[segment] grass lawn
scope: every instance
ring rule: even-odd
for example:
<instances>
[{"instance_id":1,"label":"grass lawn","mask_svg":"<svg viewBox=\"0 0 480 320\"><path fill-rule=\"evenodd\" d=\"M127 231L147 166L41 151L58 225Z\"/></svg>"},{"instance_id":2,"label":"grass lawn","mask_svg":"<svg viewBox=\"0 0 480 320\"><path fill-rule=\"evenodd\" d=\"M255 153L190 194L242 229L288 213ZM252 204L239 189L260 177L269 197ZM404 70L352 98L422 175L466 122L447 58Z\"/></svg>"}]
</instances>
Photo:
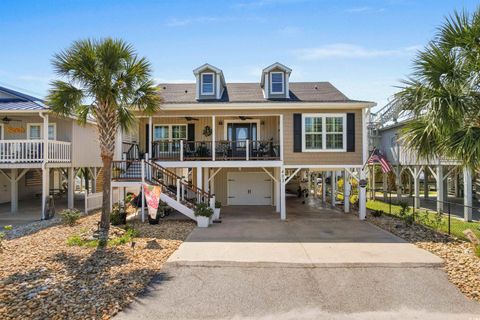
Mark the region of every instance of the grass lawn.
<instances>
[{"instance_id":1,"label":"grass lawn","mask_svg":"<svg viewBox=\"0 0 480 320\"><path fill-rule=\"evenodd\" d=\"M415 212L415 221L429 227L442 232L448 233L448 217L444 215L437 215L437 213L433 211L424 209L417 209ZM453 217L450 220L451 225L450 226L451 234L461 239L467 240L463 232L463 231L470 228L480 239L480 223L476 222L466 222ZM367 209L372 210L381 210L388 214L390 210L389 204L378 200L367 200ZM391 214L395 216L400 216L400 206L392 204L391 209ZM412 208L410 206L407 213L412 214Z\"/></svg>"}]
</instances>

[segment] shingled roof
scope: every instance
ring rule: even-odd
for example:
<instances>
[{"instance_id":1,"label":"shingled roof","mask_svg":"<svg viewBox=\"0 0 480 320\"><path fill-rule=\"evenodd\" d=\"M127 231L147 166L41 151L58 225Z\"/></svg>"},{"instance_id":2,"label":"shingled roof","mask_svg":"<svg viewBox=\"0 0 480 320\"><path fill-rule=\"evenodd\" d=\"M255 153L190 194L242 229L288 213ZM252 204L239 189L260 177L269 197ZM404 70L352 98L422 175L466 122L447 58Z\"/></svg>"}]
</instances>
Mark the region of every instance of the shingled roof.
<instances>
[{"instance_id":1,"label":"shingled roof","mask_svg":"<svg viewBox=\"0 0 480 320\"><path fill-rule=\"evenodd\" d=\"M280 102L340 102L344 103L349 102L359 102L361 101L351 100L336 88L330 82L289 82L290 99L265 99L262 89L259 83L228 83L220 100L205 100L198 101L196 98L196 83L166 83L158 85L161 94L165 104L199 103L257 103Z\"/></svg>"}]
</instances>

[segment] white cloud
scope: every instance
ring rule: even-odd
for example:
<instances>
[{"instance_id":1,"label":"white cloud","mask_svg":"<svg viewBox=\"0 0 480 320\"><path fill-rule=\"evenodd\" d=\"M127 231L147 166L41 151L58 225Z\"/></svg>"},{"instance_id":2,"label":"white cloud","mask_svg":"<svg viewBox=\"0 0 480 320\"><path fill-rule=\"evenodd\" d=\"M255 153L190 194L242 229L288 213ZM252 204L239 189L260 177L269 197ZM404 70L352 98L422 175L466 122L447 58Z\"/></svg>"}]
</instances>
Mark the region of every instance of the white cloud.
<instances>
[{"instance_id":1,"label":"white cloud","mask_svg":"<svg viewBox=\"0 0 480 320\"><path fill-rule=\"evenodd\" d=\"M317 60L333 58L345 58L349 59L385 57L404 56L409 56L413 54L422 47L418 46L412 46L393 49L371 49L356 45L350 44L339 43L337 44L331 44L313 48L305 48L292 51L293 53L298 59L305 60Z\"/></svg>"},{"instance_id":2,"label":"white cloud","mask_svg":"<svg viewBox=\"0 0 480 320\"><path fill-rule=\"evenodd\" d=\"M231 17L224 17L204 16L200 16L202 17L182 18L173 18L169 20L166 22L166 26L171 27L180 27L199 23L203 24L208 23L213 23L231 21L235 19Z\"/></svg>"}]
</instances>

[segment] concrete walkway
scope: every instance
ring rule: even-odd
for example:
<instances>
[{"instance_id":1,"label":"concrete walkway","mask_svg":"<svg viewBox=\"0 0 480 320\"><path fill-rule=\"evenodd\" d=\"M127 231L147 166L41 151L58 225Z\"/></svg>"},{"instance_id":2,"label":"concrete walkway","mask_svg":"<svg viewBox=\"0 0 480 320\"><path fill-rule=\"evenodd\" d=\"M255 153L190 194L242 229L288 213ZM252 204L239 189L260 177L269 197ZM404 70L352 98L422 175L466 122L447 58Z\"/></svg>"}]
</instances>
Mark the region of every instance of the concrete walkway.
<instances>
[{"instance_id":1,"label":"concrete walkway","mask_svg":"<svg viewBox=\"0 0 480 320\"><path fill-rule=\"evenodd\" d=\"M294 198L288 201L288 221L281 222L271 208L233 207L223 209L223 222L207 229L195 229L175 254L171 256L161 273L152 283L149 289L128 308L118 315L118 319L354 319L455 319L476 318L480 313L480 305L467 299L448 281L445 273L439 268L441 261L438 257L404 242L400 239L366 222L360 221L353 216L311 205L302 205Z\"/></svg>"}]
</instances>

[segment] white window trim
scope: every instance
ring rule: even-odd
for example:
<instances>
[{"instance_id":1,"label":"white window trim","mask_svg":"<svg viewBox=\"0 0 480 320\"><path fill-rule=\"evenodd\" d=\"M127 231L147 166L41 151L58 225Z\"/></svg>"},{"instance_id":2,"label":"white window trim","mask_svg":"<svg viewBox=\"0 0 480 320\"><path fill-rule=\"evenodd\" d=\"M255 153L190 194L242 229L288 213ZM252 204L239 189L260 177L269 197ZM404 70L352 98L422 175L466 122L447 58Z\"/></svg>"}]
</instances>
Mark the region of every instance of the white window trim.
<instances>
[{"instance_id":1,"label":"white window trim","mask_svg":"<svg viewBox=\"0 0 480 320\"><path fill-rule=\"evenodd\" d=\"M215 86L216 80L215 73L211 72L205 72L200 74L200 85L201 95L215 95ZM203 76L205 75L212 75L212 92L204 92L203 89Z\"/></svg>"},{"instance_id":2,"label":"white window trim","mask_svg":"<svg viewBox=\"0 0 480 320\"><path fill-rule=\"evenodd\" d=\"M186 129L186 140L188 137L188 124L183 123L179 124L165 124L157 123L153 125L153 135L155 134L155 128L158 127L168 127L168 130L169 136L167 141L179 140L183 140L181 139L173 139L172 135L173 131L173 126L184 126ZM152 139L152 141L160 141L165 139L157 139L153 136Z\"/></svg>"},{"instance_id":3,"label":"white window trim","mask_svg":"<svg viewBox=\"0 0 480 320\"><path fill-rule=\"evenodd\" d=\"M346 152L346 113L341 113L337 114L331 113L310 113L306 114L302 114L302 152ZM326 117L341 117L343 120L343 149L326 149ZM311 117L322 117L322 149L306 149L306 140L305 123L305 119Z\"/></svg>"},{"instance_id":4,"label":"white window trim","mask_svg":"<svg viewBox=\"0 0 480 320\"><path fill-rule=\"evenodd\" d=\"M28 140L32 140L32 138L30 136L30 127L33 126L40 126L40 140L43 139L43 123L27 123L27 138ZM57 128L56 123L49 123L48 126L53 126L54 128L54 134L53 139L48 139L51 141L55 141L57 138ZM36 138L35 140L37 140Z\"/></svg>"},{"instance_id":5,"label":"white window trim","mask_svg":"<svg viewBox=\"0 0 480 320\"><path fill-rule=\"evenodd\" d=\"M5 140L4 124L2 123L0 123L0 140Z\"/></svg>"},{"instance_id":6,"label":"white window trim","mask_svg":"<svg viewBox=\"0 0 480 320\"><path fill-rule=\"evenodd\" d=\"M285 74L286 73L277 71L278 72L270 72L270 94L284 94L285 92L285 81L286 79ZM280 92L273 92L273 82L272 80L273 74L281 74L282 76L282 91Z\"/></svg>"},{"instance_id":7,"label":"white window trim","mask_svg":"<svg viewBox=\"0 0 480 320\"><path fill-rule=\"evenodd\" d=\"M257 127L257 136L255 141L261 141L260 127L260 123L261 123L260 119L252 119L244 120L238 119L240 120L224 120L224 140L227 141L228 139L228 124L239 123L243 123L247 124L252 123L256 123Z\"/></svg>"}]
</instances>

